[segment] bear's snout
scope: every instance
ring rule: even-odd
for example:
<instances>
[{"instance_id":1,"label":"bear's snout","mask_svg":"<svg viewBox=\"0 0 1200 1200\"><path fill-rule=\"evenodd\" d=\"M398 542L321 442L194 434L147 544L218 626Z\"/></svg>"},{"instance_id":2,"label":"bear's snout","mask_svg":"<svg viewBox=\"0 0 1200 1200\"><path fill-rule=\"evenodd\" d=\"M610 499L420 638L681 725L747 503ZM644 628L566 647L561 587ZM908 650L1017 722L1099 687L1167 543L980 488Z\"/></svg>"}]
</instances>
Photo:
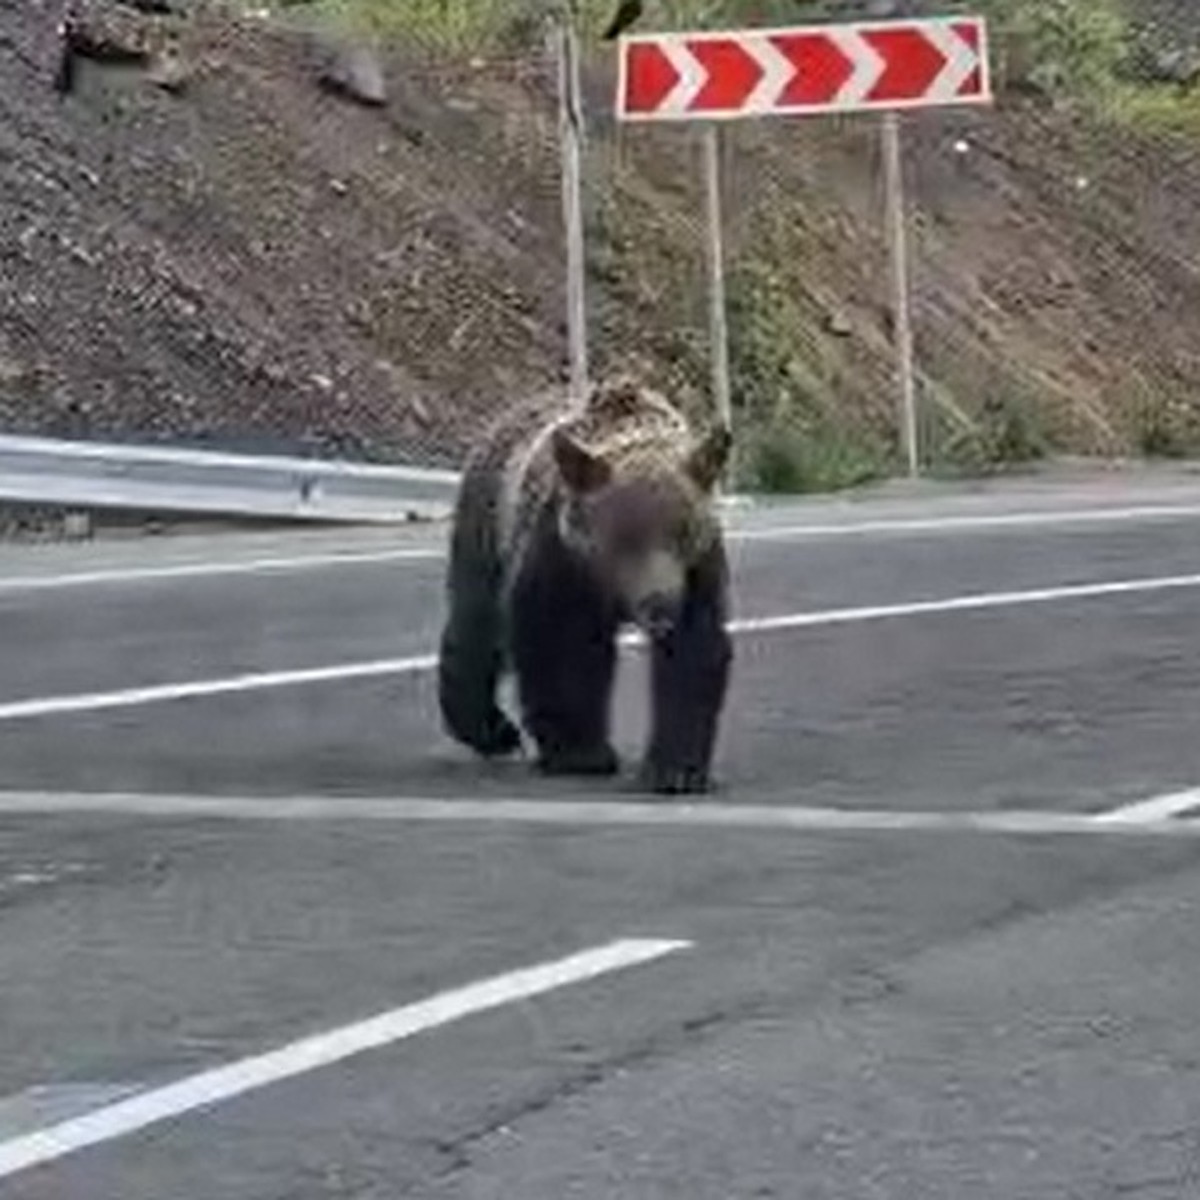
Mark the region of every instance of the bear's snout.
<instances>
[{"instance_id":1,"label":"bear's snout","mask_svg":"<svg viewBox=\"0 0 1200 1200\"><path fill-rule=\"evenodd\" d=\"M679 606L678 597L668 593L651 593L638 604L634 620L647 636L653 640L660 639L670 634L675 627Z\"/></svg>"}]
</instances>

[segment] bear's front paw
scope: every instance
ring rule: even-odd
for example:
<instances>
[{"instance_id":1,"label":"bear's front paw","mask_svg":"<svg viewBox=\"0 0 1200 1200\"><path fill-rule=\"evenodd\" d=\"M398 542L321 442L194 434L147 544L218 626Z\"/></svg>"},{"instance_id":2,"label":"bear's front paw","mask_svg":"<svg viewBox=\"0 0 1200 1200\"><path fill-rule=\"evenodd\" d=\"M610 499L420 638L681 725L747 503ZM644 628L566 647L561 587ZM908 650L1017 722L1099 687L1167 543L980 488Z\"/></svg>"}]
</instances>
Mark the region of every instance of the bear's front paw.
<instances>
[{"instance_id":1,"label":"bear's front paw","mask_svg":"<svg viewBox=\"0 0 1200 1200\"><path fill-rule=\"evenodd\" d=\"M539 770L545 775L556 776L584 776L593 777L612 776L618 772L620 765L618 755L610 745L603 744L593 747L574 747L543 750L538 761Z\"/></svg>"},{"instance_id":2,"label":"bear's front paw","mask_svg":"<svg viewBox=\"0 0 1200 1200\"><path fill-rule=\"evenodd\" d=\"M475 742L475 748L480 755L487 758L503 758L514 754L522 749L522 736L517 726L500 711L495 711L491 716Z\"/></svg>"},{"instance_id":3,"label":"bear's front paw","mask_svg":"<svg viewBox=\"0 0 1200 1200\"><path fill-rule=\"evenodd\" d=\"M673 795L682 794L701 794L710 792L712 785L707 767L683 763L676 763L649 757L641 766L638 778L639 785L643 790L657 794Z\"/></svg>"}]
</instances>

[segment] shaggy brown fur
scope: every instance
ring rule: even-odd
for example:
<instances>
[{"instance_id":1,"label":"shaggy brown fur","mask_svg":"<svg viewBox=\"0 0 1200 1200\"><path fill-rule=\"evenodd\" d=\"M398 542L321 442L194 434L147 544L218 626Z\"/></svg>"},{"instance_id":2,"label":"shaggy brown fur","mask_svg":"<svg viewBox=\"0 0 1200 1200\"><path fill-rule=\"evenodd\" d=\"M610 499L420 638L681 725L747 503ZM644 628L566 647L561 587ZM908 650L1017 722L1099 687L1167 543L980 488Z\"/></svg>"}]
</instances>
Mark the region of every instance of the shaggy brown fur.
<instances>
[{"instance_id":1,"label":"shaggy brown fur","mask_svg":"<svg viewBox=\"0 0 1200 1200\"><path fill-rule=\"evenodd\" d=\"M654 722L643 770L646 784L657 791L692 791L706 788L717 719L724 697L731 652L725 629L727 574L720 528L710 498L728 452L729 434L721 429L696 442L685 419L664 397L624 377L593 388L583 407L567 408L559 396L539 396L504 413L468 460L455 518L448 585L450 612L440 650L440 690L443 715L452 734L484 755L509 753L520 745L520 733L495 702L500 675L510 666L516 669L524 725L537 744L542 769L555 773L609 774L618 766L608 739L608 709L615 671L617 630L623 623L636 622L653 642Z\"/></svg>"}]
</instances>

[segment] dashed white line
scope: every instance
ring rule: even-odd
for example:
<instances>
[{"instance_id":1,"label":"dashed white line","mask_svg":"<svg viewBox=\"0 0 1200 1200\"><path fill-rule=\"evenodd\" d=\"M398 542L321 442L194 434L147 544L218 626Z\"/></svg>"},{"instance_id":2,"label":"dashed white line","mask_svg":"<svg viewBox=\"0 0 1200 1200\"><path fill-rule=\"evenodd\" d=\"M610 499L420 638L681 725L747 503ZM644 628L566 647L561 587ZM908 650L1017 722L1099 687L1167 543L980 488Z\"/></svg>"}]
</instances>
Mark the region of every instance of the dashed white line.
<instances>
[{"instance_id":1,"label":"dashed white line","mask_svg":"<svg viewBox=\"0 0 1200 1200\"><path fill-rule=\"evenodd\" d=\"M170 683L110 691L40 698L0 704L0 722L145 706L160 703L314 684L403 674L427 670L437 664L433 656L425 655L322 667L247 674L223 678Z\"/></svg>"},{"instance_id":2,"label":"dashed white line","mask_svg":"<svg viewBox=\"0 0 1200 1200\"><path fill-rule=\"evenodd\" d=\"M233 1099L244 1094L499 1007L650 962L689 947L687 940L629 939L585 951L563 959L503 974L350 1024L292 1042L274 1050L199 1073L0 1143L0 1179L104 1142L124 1137L148 1126Z\"/></svg>"},{"instance_id":3,"label":"dashed white line","mask_svg":"<svg viewBox=\"0 0 1200 1200\"><path fill-rule=\"evenodd\" d=\"M271 557L220 562L192 562L140 568L118 568L53 575L23 575L0 580L0 594L54 590L101 585L123 584L235 575L251 575L299 572L334 567L371 565L408 561L440 561L446 556L440 548L431 547L284 557Z\"/></svg>"},{"instance_id":4,"label":"dashed white line","mask_svg":"<svg viewBox=\"0 0 1200 1200\"><path fill-rule=\"evenodd\" d=\"M1098 816L1097 820L1107 824L1122 825L1134 825L1171 820L1194 810L1200 810L1200 789L1191 789L1147 799L1126 805Z\"/></svg>"},{"instance_id":5,"label":"dashed white line","mask_svg":"<svg viewBox=\"0 0 1200 1200\"><path fill-rule=\"evenodd\" d=\"M159 684L110 691L19 700L0 704L0 723L42 717L144 706L159 703L366 678L426 672L436 666L436 654L238 675L232 677ZM1200 588L1200 574L1188 575L1105 582L1019 591L973 594L891 605L864 606L733 620L728 627L734 635L760 635L839 625L1006 608ZM621 638L624 645L642 645L641 635L631 634Z\"/></svg>"},{"instance_id":6,"label":"dashed white line","mask_svg":"<svg viewBox=\"0 0 1200 1200\"><path fill-rule=\"evenodd\" d=\"M731 544L776 541L826 540L1044 528L1181 520L1200 517L1200 503L1054 511L1048 510L956 516L883 519L852 522L801 523L730 528L726 535ZM26 574L0 579L0 595L106 585L123 585L194 578L293 573L349 566L372 566L396 562L439 562L447 557L442 545L393 549L181 563L158 566L102 569L54 574Z\"/></svg>"}]
</instances>

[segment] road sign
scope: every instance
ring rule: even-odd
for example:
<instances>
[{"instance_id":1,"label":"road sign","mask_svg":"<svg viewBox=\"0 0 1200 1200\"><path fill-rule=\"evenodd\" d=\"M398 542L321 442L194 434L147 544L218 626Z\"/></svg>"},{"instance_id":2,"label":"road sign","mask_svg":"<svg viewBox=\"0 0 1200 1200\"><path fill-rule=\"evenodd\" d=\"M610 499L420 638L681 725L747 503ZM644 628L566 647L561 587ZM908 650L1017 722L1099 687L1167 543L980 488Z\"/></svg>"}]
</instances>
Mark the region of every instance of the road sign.
<instances>
[{"instance_id":1,"label":"road sign","mask_svg":"<svg viewBox=\"0 0 1200 1200\"><path fill-rule=\"evenodd\" d=\"M671 32L625 35L620 42L617 112L622 121L709 120L770 116L826 114L983 103L991 101L985 21L974 16L687 33Z\"/></svg>"}]
</instances>

